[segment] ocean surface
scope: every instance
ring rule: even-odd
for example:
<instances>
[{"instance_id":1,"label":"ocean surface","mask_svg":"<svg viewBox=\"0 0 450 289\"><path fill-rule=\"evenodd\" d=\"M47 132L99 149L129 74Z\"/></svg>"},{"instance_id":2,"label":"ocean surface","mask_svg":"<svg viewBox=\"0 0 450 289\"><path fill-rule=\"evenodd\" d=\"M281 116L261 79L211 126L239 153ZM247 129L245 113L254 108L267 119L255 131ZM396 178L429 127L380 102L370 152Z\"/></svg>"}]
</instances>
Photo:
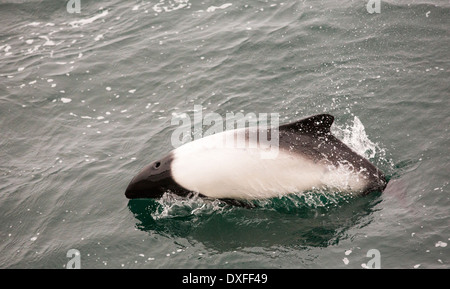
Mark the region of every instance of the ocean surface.
<instances>
[{"instance_id":1,"label":"ocean surface","mask_svg":"<svg viewBox=\"0 0 450 289\"><path fill-rule=\"evenodd\" d=\"M34 1L2 0L0 8L0 268L67 268L73 265L72 248L80 253L78 261L82 268L364 268L377 264L380 268L450 268L450 190L449 186L450 164L450 2L437 0L421 1L408 0L370 1L210 0L95 1L91 0L67 1L54 0ZM128 183L141 168L172 150L171 136L178 126L171 123L181 115L193 116L195 107L200 105L203 113L278 113L282 124L318 113L329 113L335 116L334 134L385 172L390 181L385 192L362 197L315 191L260 201L257 208L251 209L199 198L184 199L168 193L158 200L127 200L124 195Z\"/></svg>"}]
</instances>

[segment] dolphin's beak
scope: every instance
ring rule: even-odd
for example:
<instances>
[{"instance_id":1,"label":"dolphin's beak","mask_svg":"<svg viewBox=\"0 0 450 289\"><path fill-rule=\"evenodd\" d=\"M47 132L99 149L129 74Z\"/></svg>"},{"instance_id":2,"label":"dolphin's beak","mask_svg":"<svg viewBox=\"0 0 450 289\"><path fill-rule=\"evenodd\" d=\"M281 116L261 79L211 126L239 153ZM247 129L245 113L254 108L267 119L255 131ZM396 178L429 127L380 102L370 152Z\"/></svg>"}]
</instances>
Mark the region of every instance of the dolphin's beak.
<instances>
[{"instance_id":1,"label":"dolphin's beak","mask_svg":"<svg viewBox=\"0 0 450 289\"><path fill-rule=\"evenodd\" d=\"M156 186L155 182L152 181L152 177L151 166L149 165L143 169L132 179L127 188L125 192L125 196L130 199L141 198L146 198L151 197L151 191L153 191Z\"/></svg>"},{"instance_id":2,"label":"dolphin's beak","mask_svg":"<svg viewBox=\"0 0 450 289\"><path fill-rule=\"evenodd\" d=\"M166 192L174 187L175 182L171 175L171 168L172 156L168 155L163 159L153 162L142 169L130 182L125 192L125 196L130 199L145 198L159 198Z\"/></svg>"}]
</instances>

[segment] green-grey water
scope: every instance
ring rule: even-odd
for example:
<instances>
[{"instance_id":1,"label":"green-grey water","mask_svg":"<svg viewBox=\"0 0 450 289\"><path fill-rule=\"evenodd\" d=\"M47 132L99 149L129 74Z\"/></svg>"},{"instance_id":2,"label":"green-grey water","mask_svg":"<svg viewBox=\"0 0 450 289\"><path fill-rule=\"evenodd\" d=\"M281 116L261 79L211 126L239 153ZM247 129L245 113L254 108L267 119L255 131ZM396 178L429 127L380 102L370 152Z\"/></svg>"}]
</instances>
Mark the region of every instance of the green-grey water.
<instances>
[{"instance_id":1,"label":"green-grey water","mask_svg":"<svg viewBox=\"0 0 450 289\"><path fill-rule=\"evenodd\" d=\"M370 249L378 249L382 268L450 268L449 192L450 18L449 1L380 1L380 13L369 13L365 1L255 1L208 0L104 1L79 0L80 13L69 13L65 1L6 1L0 2L0 268L65 268L70 259L65 255L71 249L78 249L82 268L364 268L371 259L365 256ZM364 155L386 173L390 182L385 192L364 197L353 197L314 192L260 201L257 208L249 209L199 198L185 199L168 194L158 200L126 200L124 191L132 177L147 164L172 150L171 137L177 126L170 124L173 118L183 113L194 114L194 105L201 105L205 113L278 113L283 124L317 113L331 113L336 119L332 130L350 146Z\"/></svg>"}]
</instances>

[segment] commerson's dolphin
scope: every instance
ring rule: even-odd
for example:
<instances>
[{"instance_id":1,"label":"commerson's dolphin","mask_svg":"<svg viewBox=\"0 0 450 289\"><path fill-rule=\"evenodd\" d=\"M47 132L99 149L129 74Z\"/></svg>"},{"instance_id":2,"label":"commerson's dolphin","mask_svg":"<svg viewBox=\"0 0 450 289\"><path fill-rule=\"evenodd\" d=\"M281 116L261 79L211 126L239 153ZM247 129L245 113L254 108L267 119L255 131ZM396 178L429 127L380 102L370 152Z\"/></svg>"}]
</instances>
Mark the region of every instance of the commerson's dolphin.
<instances>
[{"instance_id":1,"label":"commerson's dolphin","mask_svg":"<svg viewBox=\"0 0 450 289\"><path fill-rule=\"evenodd\" d=\"M387 184L384 174L366 159L355 152L333 135L329 130L335 118L327 114L320 114L274 128L266 129L268 134L276 129L278 140L276 153L271 156L262 154L268 152L268 147L260 147L261 131L257 132L258 138L254 137L252 128L246 128L226 131L205 137L185 144L173 150L166 156L147 165L132 180L124 193L128 199L144 198L159 198L167 191L186 197L194 192L205 198L242 201L277 197L289 194L318 189L332 190L347 193L364 195L375 191L382 192ZM234 143L227 144L226 140L237 136L240 132L245 137L245 145L238 146Z\"/></svg>"}]
</instances>

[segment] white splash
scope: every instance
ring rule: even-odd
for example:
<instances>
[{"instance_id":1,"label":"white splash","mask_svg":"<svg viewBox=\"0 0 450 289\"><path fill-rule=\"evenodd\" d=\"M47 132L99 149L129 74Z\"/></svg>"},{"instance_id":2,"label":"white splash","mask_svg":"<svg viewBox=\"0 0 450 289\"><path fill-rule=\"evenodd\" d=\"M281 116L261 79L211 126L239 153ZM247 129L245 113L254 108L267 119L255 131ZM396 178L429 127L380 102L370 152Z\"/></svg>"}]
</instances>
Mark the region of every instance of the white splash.
<instances>
[{"instance_id":1,"label":"white splash","mask_svg":"<svg viewBox=\"0 0 450 289\"><path fill-rule=\"evenodd\" d=\"M207 8L206 12L213 12L218 9L225 9L233 5L231 4L233 3L226 3L220 6L211 6Z\"/></svg>"},{"instance_id":2,"label":"white splash","mask_svg":"<svg viewBox=\"0 0 450 289\"><path fill-rule=\"evenodd\" d=\"M103 12L92 17L85 19L78 20L70 22L68 23L73 27L77 27L92 23L98 19L105 17L107 14L108 16L108 10L104 10Z\"/></svg>"},{"instance_id":3,"label":"white splash","mask_svg":"<svg viewBox=\"0 0 450 289\"><path fill-rule=\"evenodd\" d=\"M38 49L42 46L40 45L36 45L32 48L29 48L25 54L26 55L32 54L33 53L37 51L38 51Z\"/></svg>"},{"instance_id":4,"label":"white splash","mask_svg":"<svg viewBox=\"0 0 450 289\"><path fill-rule=\"evenodd\" d=\"M355 116L353 121L353 125L342 128L336 125L332 126L332 132L341 140L356 152L359 154L364 156L369 159L375 157L376 153L382 151L377 144L371 141L365 131L365 127L357 116Z\"/></svg>"},{"instance_id":5,"label":"white splash","mask_svg":"<svg viewBox=\"0 0 450 289\"><path fill-rule=\"evenodd\" d=\"M32 22L26 25L27 26L31 26L36 27L40 25L42 23L38 22Z\"/></svg>"},{"instance_id":6,"label":"white splash","mask_svg":"<svg viewBox=\"0 0 450 289\"><path fill-rule=\"evenodd\" d=\"M55 42L51 40L50 40L48 36L40 36L38 37L47 41L42 45L45 46L54 46L55 44Z\"/></svg>"},{"instance_id":7,"label":"white splash","mask_svg":"<svg viewBox=\"0 0 450 289\"><path fill-rule=\"evenodd\" d=\"M447 245L447 243L446 242L438 241L435 245L435 247L446 247Z\"/></svg>"},{"instance_id":8,"label":"white splash","mask_svg":"<svg viewBox=\"0 0 450 289\"><path fill-rule=\"evenodd\" d=\"M2 50L6 53L3 55L8 56L12 54L13 53L8 51L11 49L11 46L7 44L5 45L0 46L0 51Z\"/></svg>"},{"instance_id":9,"label":"white splash","mask_svg":"<svg viewBox=\"0 0 450 289\"><path fill-rule=\"evenodd\" d=\"M169 12L177 10L184 8L189 8L191 7L191 3L189 3L189 0L160 0L159 3L155 4L152 8L155 12L160 13L164 11L165 12Z\"/></svg>"},{"instance_id":10,"label":"white splash","mask_svg":"<svg viewBox=\"0 0 450 289\"><path fill-rule=\"evenodd\" d=\"M174 194L170 193L166 193L157 201L160 205L160 209L152 213L152 217L156 220L161 219L174 218L182 216L197 215L206 213L211 212L217 212L223 210L224 206L224 203L218 200L211 201L209 200L205 200L197 195L190 198L184 198Z\"/></svg>"},{"instance_id":11,"label":"white splash","mask_svg":"<svg viewBox=\"0 0 450 289\"><path fill-rule=\"evenodd\" d=\"M99 34L101 35L97 35L94 39L94 41L98 41L104 38L103 34Z\"/></svg>"}]
</instances>

